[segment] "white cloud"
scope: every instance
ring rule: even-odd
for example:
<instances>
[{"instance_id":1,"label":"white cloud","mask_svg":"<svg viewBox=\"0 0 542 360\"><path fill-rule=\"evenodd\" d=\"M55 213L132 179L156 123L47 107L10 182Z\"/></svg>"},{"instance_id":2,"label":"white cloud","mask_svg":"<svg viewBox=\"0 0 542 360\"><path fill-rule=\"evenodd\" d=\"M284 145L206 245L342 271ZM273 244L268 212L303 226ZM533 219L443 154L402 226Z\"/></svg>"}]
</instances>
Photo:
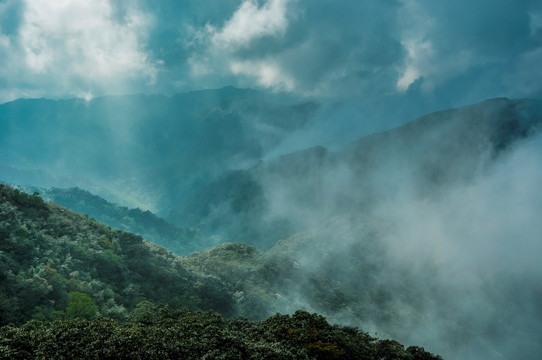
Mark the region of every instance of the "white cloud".
<instances>
[{"instance_id":1,"label":"white cloud","mask_svg":"<svg viewBox=\"0 0 542 360\"><path fill-rule=\"evenodd\" d=\"M486 5L463 1L437 5L431 0L403 0L392 2L352 1L339 5L327 0L237 0L217 1L209 0L169 1L167 6L147 0L126 1L110 0L0 0L0 80L4 86L0 90L0 102L10 96L70 96L79 92L90 92L95 94L158 91L166 93L204 87L218 87L226 85L287 89L304 95L340 98L404 96L408 88L408 96L426 96L433 92L450 90L451 96L462 97L458 104L481 99L456 90L461 86L475 89L469 93L483 92L484 97L507 95L509 80L504 84L500 74L506 74L530 59L525 52L532 52L542 32L540 7L505 0L488 13ZM422 93L410 86L419 79ZM473 76L477 78L476 82L465 80ZM528 88L536 87L533 80Z\"/></svg>"},{"instance_id":2,"label":"white cloud","mask_svg":"<svg viewBox=\"0 0 542 360\"><path fill-rule=\"evenodd\" d=\"M9 37L4 35L1 32L0 34L0 49L2 48L6 48L6 49L10 47L10 41Z\"/></svg>"},{"instance_id":3,"label":"white cloud","mask_svg":"<svg viewBox=\"0 0 542 360\"><path fill-rule=\"evenodd\" d=\"M536 36L541 30L542 32L542 12L533 12L529 14L529 24L531 36Z\"/></svg>"},{"instance_id":4,"label":"white cloud","mask_svg":"<svg viewBox=\"0 0 542 360\"><path fill-rule=\"evenodd\" d=\"M540 70L540 65L542 62L542 47L541 47L525 53L518 57L517 61L514 67L510 72L503 75L503 83L510 88L514 90L510 96L519 97L538 97L542 96L542 70Z\"/></svg>"},{"instance_id":5,"label":"white cloud","mask_svg":"<svg viewBox=\"0 0 542 360\"><path fill-rule=\"evenodd\" d=\"M239 54L239 50L250 50L255 42L265 37L280 38L285 35L289 24L289 16L288 7L294 0L268 0L261 5L255 0L245 0L221 28L208 23L201 31L195 31L190 46L197 49L188 60L192 75L201 82L206 78L215 78L221 76L236 76L235 84L240 85L245 79L252 87L255 80L258 85L275 90L293 91L295 85L294 80L285 73L278 58L258 55L246 57Z\"/></svg>"},{"instance_id":6,"label":"white cloud","mask_svg":"<svg viewBox=\"0 0 542 360\"><path fill-rule=\"evenodd\" d=\"M505 155L488 171L480 176L471 184L450 188L440 196L431 199L417 200L413 197L398 198L380 208L379 213L388 222L394 224L392 234L388 240L392 254L398 258L408 262L417 261L428 261L438 265L444 277L443 281L467 284L467 281L488 278L504 273L523 275L530 273L542 274L542 270L538 256L542 250L540 235L542 228L539 220L542 210L539 186L542 176L541 160L542 136L537 137L518 144L514 151Z\"/></svg>"},{"instance_id":7,"label":"white cloud","mask_svg":"<svg viewBox=\"0 0 542 360\"><path fill-rule=\"evenodd\" d=\"M50 70L57 71L59 66L77 76L105 79L114 76L123 75L127 76L136 71L142 71L151 78L155 70L140 47L139 40L143 36L149 21L144 14L134 11L128 15L124 24L116 23L112 18L112 9L108 0L95 0L90 2L83 0L65 0L53 1L27 0L26 6L25 21L21 30L21 39L25 52L28 69L39 73Z\"/></svg>"},{"instance_id":8,"label":"white cloud","mask_svg":"<svg viewBox=\"0 0 542 360\"><path fill-rule=\"evenodd\" d=\"M121 22L115 18L110 0L58 0L52 1L26 0L23 14L17 34L9 46L10 58L4 60L10 62L11 74L2 73L2 77L22 76L25 89L19 89L19 97L25 93L35 93L39 96L72 96L79 92L127 92L126 84L130 82L153 83L160 65L151 60L145 52L144 46L148 29L152 24L151 17L134 8L128 10ZM3 40L2 47L7 46Z\"/></svg>"},{"instance_id":9,"label":"white cloud","mask_svg":"<svg viewBox=\"0 0 542 360\"><path fill-rule=\"evenodd\" d=\"M245 0L222 29L217 31L213 26L208 25L207 29L212 35L212 44L220 48L227 48L232 47L236 48L250 45L253 40L266 36L279 36L284 34L288 25L287 12L288 3L292 0L269 0L260 7L255 0Z\"/></svg>"},{"instance_id":10,"label":"white cloud","mask_svg":"<svg viewBox=\"0 0 542 360\"><path fill-rule=\"evenodd\" d=\"M264 87L279 90L292 91L295 87L295 82L293 78L288 77L284 71L280 68L280 65L269 60L257 60L255 61L232 61L230 66L231 70L234 75L247 75L256 78L259 84Z\"/></svg>"},{"instance_id":11,"label":"white cloud","mask_svg":"<svg viewBox=\"0 0 542 360\"><path fill-rule=\"evenodd\" d=\"M467 45L460 47L448 46L442 35L440 14L435 14L433 10L421 1L410 1L403 3L400 13L401 17L399 21L401 28L401 43L406 53L403 62L402 66L399 70L399 77L396 83L396 89L401 92L406 91L417 79L423 79L422 90L430 91L454 77L466 71L473 66L496 61L481 54L476 54L476 49L471 48Z\"/></svg>"},{"instance_id":12,"label":"white cloud","mask_svg":"<svg viewBox=\"0 0 542 360\"><path fill-rule=\"evenodd\" d=\"M397 89L401 91L408 90L409 86L422 76L427 69L426 64L427 60L434 56L432 45L430 41L424 41L408 40L402 42L402 43L408 54L405 62L405 67L400 77L397 82Z\"/></svg>"}]
</instances>

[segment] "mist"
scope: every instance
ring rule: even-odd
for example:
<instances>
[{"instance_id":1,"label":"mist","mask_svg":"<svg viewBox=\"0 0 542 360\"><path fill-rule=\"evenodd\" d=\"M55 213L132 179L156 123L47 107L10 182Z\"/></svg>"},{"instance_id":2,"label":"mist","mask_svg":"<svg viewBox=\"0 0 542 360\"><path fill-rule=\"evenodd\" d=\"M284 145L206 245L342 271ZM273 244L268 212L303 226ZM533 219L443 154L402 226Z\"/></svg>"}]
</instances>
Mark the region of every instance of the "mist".
<instances>
[{"instance_id":1,"label":"mist","mask_svg":"<svg viewBox=\"0 0 542 360\"><path fill-rule=\"evenodd\" d=\"M542 174L539 169L542 138L538 137L521 144L486 173L474 179L471 184L447 189L437 198L419 200L407 194L378 206L376 217L387 227L380 235L386 247L387 259L409 273L416 280L426 282L419 295L423 300L421 322L412 319L412 328L408 329L408 342L424 341L428 346L436 346L442 350L435 350L450 358L529 358L540 349L540 312L542 268L537 255L542 250L539 238L542 229L538 220L541 213L539 186ZM452 332L458 328L462 328L457 335ZM456 336L462 339L457 344Z\"/></svg>"},{"instance_id":2,"label":"mist","mask_svg":"<svg viewBox=\"0 0 542 360\"><path fill-rule=\"evenodd\" d=\"M540 350L542 286L542 267L539 262L542 204L540 196L542 137L538 132L539 115L526 116L536 125L527 133L535 135L510 139L503 143L485 130L500 127L496 118L515 119L514 115L497 115L506 112L500 100L453 112L437 113L392 132L366 138L338 152L315 148L280 157L258 174L267 206L262 218L269 222L286 221L293 236L283 238L268 251L271 257L286 254L302 278L326 282L329 295L318 293L313 285L287 282L279 290L283 300L277 311L291 312L300 307L312 311L317 311L340 323L358 326L374 334L391 337L408 344L419 344L447 359L477 358L494 359L533 358ZM475 114L480 129L473 130L468 114ZM332 306L317 303L328 296ZM359 155L350 158L344 156L352 152Z\"/></svg>"}]
</instances>

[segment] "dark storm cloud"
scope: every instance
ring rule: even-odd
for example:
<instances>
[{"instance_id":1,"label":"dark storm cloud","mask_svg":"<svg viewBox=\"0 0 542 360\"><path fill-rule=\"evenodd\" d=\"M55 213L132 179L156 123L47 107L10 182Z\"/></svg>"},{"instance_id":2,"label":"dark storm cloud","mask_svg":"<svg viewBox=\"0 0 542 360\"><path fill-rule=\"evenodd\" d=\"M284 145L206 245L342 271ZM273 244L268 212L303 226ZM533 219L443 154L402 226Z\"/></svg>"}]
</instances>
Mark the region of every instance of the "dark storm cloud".
<instances>
[{"instance_id":1,"label":"dark storm cloud","mask_svg":"<svg viewBox=\"0 0 542 360\"><path fill-rule=\"evenodd\" d=\"M228 22L221 27L216 25L201 34L203 52L194 54L192 62L199 66L206 63L211 67L239 75L239 80L249 87L255 80L260 86L325 97L333 90L335 96L358 96L363 89L393 85L399 63L404 53L397 32L396 15L397 3L368 1L343 4L324 1L269 1L259 6L256 2L244 2L254 6L254 11L244 11L242 6L231 19L252 16L265 13L267 8L275 8L275 12L269 11L262 21L283 17L280 28L258 33L245 43L230 43L222 35L235 26L235 22ZM218 37L224 40L218 44L214 40Z\"/></svg>"},{"instance_id":2,"label":"dark storm cloud","mask_svg":"<svg viewBox=\"0 0 542 360\"><path fill-rule=\"evenodd\" d=\"M24 6L22 2L13 0L2 0L0 3L0 29L3 34L7 36L11 36L17 33L23 14Z\"/></svg>"},{"instance_id":3,"label":"dark storm cloud","mask_svg":"<svg viewBox=\"0 0 542 360\"><path fill-rule=\"evenodd\" d=\"M195 74L202 74L202 68L209 70L216 79L234 73L241 84L247 86L257 85L312 95L341 98L364 96L384 98L410 91L421 97L434 96L452 96L457 103L473 102L484 98L506 94L510 96L527 95L521 83L509 80L510 74L533 57L538 58L537 50L540 46L540 10L535 1L518 2L504 0L496 2L474 1L462 1L441 4L429 1L358 2L298 1L283 1L285 21L282 32L256 36L248 45L216 48L216 43L204 41L213 38L227 27L227 22L208 23L213 26L211 30L199 32L200 48L193 48L192 63L200 66ZM279 1L246 2L262 9L268 4ZM539 92L531 85L529 93ZM474 83L474 90L468 89Z\"/></svg>"}]
</instances>

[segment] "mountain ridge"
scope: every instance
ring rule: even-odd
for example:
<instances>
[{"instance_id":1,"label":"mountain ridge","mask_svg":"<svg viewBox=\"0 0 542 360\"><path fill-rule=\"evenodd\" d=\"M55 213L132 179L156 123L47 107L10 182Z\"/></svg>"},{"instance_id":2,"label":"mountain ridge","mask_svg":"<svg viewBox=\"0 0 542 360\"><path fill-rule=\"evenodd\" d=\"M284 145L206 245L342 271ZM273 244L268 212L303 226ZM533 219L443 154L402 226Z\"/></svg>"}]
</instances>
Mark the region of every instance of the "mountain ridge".
<instances>
[{"instance_id":1,"label":"mountain ridge","mask_svg":"<svg viewBox=\"0 0 542 360\"><path fill-rule=\"evenodd\" d=\"M213 233L234 224L241 223L243 228L234 227L225 238L231 241L240 241L266 248L287 234L281 230L292 226L286 224L289 211L299 209L311 216L317 215L311 210L323 206L331 211L353 210L372 207L376 201L396 196L400 192L407 191L428 197L434 195L444 187L467 183L486 171L511 147L539 131L542 120L542 101L537 100L497 98L460 108L436 112L423 116L397 128L363 137L347 145L343 150L331 151L319 146L288 154L260 163L249 169L229 173L196 192L192 200L182 205L166 217L172 224L180 221L184 226L204 228L206 223L210 225L207 233ZM264 229L272 228L278 223L283 223L276 236ZM274 202L283 209L272 210ZM276 219L261 223L261 218ZM252 190L245 192L241 184ZM273 237L272 242L263 238ZM208 194L220 194L210 198ZM256 224L250 229L251 221ZM191 224L187 219L195 219ZM235 236L244 233L241 238Z\"/></svg>"},{"instance_id":2,"label":"mountain ridge","mask_svg":"<svg viewBox=\"0 0 542 360\"><path fill-rule=\"evenodd\" d=\"M158 213L163 212L185 198L193 190L208 182L223 171L258 161L264 153L278 144L289 132L307 126L320 105L311 102L281 97L277 98L252 90L227 87L222 89L198 91L169 97L140 95L102 97L87 101L78 99L56 100L33 99L16 101L0 105L0 165L12 170L0 180L14 184L41 186L38 176L25 176L24 172L44 171L50 173L48 186L60 188L80 186L123 205L144 208ZM37 183L22 183L31 179ZM77 175L78 181L69 179Z\"/></svg>"}]
</instances>

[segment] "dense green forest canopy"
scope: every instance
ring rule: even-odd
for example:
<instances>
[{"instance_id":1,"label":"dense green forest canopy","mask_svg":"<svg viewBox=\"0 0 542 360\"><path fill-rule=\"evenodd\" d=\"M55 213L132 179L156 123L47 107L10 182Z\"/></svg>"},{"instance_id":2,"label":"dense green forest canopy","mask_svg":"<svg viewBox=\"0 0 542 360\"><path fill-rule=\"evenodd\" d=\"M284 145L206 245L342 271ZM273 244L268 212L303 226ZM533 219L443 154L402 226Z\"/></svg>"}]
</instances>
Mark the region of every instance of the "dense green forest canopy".
<instances>
[{"instance_id":1,"label":"dense green forest canopy","mask_svg":"<svg viewBox=\"0 0 542 360\"><path fill-rule=\"evenodd\" d=\"M104 318L100 318L90 321L79 318L45 322L31 321L20 327L7 326L0 328L0 359L41 359L45 358L64 359L209 359L284 359L326 359L379 360L386 359L409 360L437 360L442 358L426 352L422 347L412 346L406 348L394 340L379 340L355 328L331 325L320 315L299 311L291 316L277 314L263 321L251 322L243 318L227 320L215 312L174 311L166 307L149 307L142 311L138 311L127 323Z\"/></svg>"},{"instance_id":2,"label":"dense green forest canopy","mask_svg":"<svg viewBox=\"0 0 542 360\"><path fill-rule=\"evenodd\" d=\"M69 306L70 294L79 293L90 294L102 315L122 320L142 300L168 304L176 308L208 309L213 308L225 314L231 314L233 301L227 291L221 291L221 282L216 277L200 276L186 270L177 257L165 249L145 241L139 236L124 232L99 223L95 219L74 213L53 203L46 203L38 196L24 193L4 185L0 185L0 316L0 323L21 323L31 319L52 319Z\"/></svg>"},{"instance_id":3,"label":"dense green forest canopy","mask_svg":"<svg viewBox=\"0 0 542 360\"><path fill-rule=\"evenodd\" d=\"M323 316L300 311L291 316L278 314L256 323L245 319L225 320L222 315L231 318L243 311L257 318L257 304L263 305L262 299L236 300L234 294L235 273L241 274L244 268L257 273L245 278L245 283L235 285L252 297L265 289L250 289L251 279L266 283L273 288L271 278L276 275L265 261L260 269L250 263L264 257L254 248L240 244L225 245L187 258L181 258L134 235L108 227L91 218L74 213L53 203L46 203L37 194L29 195L0 183L0 325L0 358L12 359L53 358L59 359L82 358L103 358L132 359L136 358L189 359L211 358L232 359L244 358L263 359L440 359L418 347L405 347L394 340L378 340L359 330L329 325ZM194 312L186 309L213 309L220 312Z\"/></svg>"},{"instance_id":4,"label":"dense green forest canopy","mask_svg":"<svg viewBox=\"0 0 542 360\"><path fill-rule=\"evenodd\" d=\"M108 226L142 236L145 240L164 247L177 254L186 254L206 247L207 243L197 235L195 231L190 229L177 227L169 223L147 210L136 209L117 205L78 187L63 189L53 187L49 189L27 186L17 186L21 190L30 194L37 193L45 200L51 201L78 213L87 215Z\"/></svg>"}]
</instances>

